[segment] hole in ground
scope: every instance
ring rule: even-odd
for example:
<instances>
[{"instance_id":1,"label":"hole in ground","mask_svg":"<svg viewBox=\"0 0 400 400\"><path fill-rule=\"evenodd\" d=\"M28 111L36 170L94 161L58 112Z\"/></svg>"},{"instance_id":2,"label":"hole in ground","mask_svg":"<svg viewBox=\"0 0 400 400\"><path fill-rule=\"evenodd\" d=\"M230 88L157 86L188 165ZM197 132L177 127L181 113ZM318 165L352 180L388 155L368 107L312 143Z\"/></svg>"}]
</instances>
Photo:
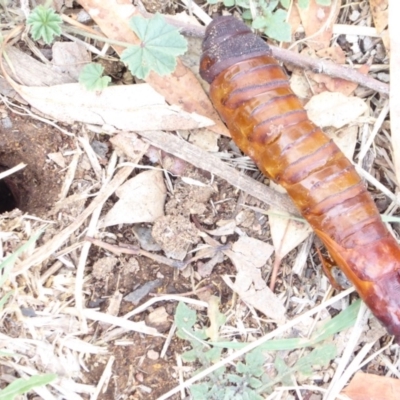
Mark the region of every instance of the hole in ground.
<instances>
[{"instance_id":1,"label":"hole in ground","mask_svg":"<svg viewBox=\"0 0 400 400\"><path fill-rule=\"evenodd\" d=\"M9 176L0 182L0 214L18 207L23 212L44 217L58 199L62 180L57 166L47 158L47 154L56 152L63 148L71 148L68 138L63 137L57 130L43 123L19 116L0 119L0 172L22 163L26 164L25 168Z\"/></svg>"}]
</instances>

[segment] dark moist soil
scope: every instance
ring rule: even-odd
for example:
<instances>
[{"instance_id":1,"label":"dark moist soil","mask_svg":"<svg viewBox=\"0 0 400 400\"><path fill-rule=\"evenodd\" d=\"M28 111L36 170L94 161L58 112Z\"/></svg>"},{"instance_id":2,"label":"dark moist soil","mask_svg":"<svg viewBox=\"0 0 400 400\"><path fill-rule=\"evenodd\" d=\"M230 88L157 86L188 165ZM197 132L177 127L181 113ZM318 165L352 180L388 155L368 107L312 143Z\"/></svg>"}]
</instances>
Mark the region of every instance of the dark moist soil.
<instances>
[{"instance_id":1,"label":"dark moist soil","mask_svg":"<svg viewBox=\"0 0 400 400\"><path fill-rule=\"evenodd\" d=\"M25 168L4 179L0 187L0 212L10 211L16 207L24 212L41 217L45 217L47 213L58 199L63 178L59 171L61 169L47 158L47 154L56 152L69 145L69 140L56 129L44 123L25 117L11 115L0 120L0 171L2 172L21 163L27 164Z\"/></svg>"}]
</instances>

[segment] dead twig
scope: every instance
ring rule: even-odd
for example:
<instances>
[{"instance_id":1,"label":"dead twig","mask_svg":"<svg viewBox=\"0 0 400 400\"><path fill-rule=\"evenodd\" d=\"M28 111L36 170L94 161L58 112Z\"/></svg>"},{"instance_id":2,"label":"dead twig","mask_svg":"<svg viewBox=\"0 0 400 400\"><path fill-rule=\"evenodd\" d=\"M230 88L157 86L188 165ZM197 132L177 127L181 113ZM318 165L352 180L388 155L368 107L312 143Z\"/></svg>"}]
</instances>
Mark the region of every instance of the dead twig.
<instances>
[{"instance_id":1,"label":"dead twig","mask_svg":"<svg viewBox=\"0 0 400 400\"><path fill-rule=\"evenodd\" d=\"M360 85L389 96L389 85L367 75L361 73L355 69L349 67L336 64L334 62L321 59L314 58L281 48L270 45L273 56L280 61L291 64L304 69L309 69L316 73L325 74L332 77L340 78L357 83ZM179 28L183 34L196 37L203 38L205 31L205 27L200 27L181 22L169 17L168 22Z\"/></svg>"},{"instance_id":2,"label":"dead twig","mask_svg":"<svg viewBox=\"0 0 400 400\"><path fill-rule=\"evenodd\" d=\"M174 268L182 269L187 266L188 262L185 262L176 260L172 260L165 257L154 254L141 249L139 247L128 245L121 245L119 246L110 244L94 238L87 236L86 235L85 240L97 246L105 249L113 253L118 255L123 254L127 254L143 256L151 259L154 261L170 266Z\"/></svg>"}]
</instances>

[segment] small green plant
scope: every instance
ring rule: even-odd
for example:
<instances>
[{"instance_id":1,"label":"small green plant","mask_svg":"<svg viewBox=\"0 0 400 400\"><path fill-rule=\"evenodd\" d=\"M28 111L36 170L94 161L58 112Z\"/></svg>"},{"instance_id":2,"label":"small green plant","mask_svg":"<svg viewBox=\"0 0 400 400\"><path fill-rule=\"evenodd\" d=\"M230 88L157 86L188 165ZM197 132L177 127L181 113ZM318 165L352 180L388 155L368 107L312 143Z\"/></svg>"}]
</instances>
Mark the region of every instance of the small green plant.
<instances>
[{"instance_id":1,"label":"small green plant","mask_svg":"<svg viewBox=\"0 0 400 400\"><path fill-rule=\"evenodd\" d=\"M354 325L360 305L360 301L356 301L339 314L319 327L311 338L274 339L264 343L256 349L246 354L244 362L239 362L234 366L222 367L208 376L208 380L191 386L190 391L194 400L206 399L217 400L228 400L240 398L257 400L262 399L261 394L265 392L271 392L274 385L281 383L289 386L293 385L292 374L299 373L305 376L311 375L313 366L326 366L336 355L336 348L330 339L336 334ZM200 327L196 329L197 319L197 313L183 303L179 303L175 315L175 323L177 327L177 336L190 342L191 349L182 354L182 359L186 362L196 362L202 366L195 374L220 360L223 349L242 349L247 343L217 341L216 333L224 323L223 315L219 311L215 299L211 299L208 312L210 327L206 329ZM264 372L263 366L264 360L263 351L294 350L311 346L311 351L303 357L298 359L294 365L290 367L277 355L274 365L277 374L272 378ZM205 341L209 337L211 341Z\"/></svg>"},{"instance_id":2,"label":"small green plant","mask_svg":"<svg viewBox=\"0 0 400 400\"><path fill-rule=\"evenodd\" d=\"M8 385L7 387L0 391L0 400L13 400L17 395L21 395L28 392L37 387L43 386L48 384L54 381L58 377L54 374L47 374L43 375L32 376L27 379L22 379L24 378L17 379Z\"/></svg>"},{"instance_id":3,"label":"small green plant","mask_svg":"<svg viewBox=\"0 0 400 400\"><path fill-rule=\"evenodd\" d=\"M139 45L130 46L121 54L121 60L126 63L132 74L141 79L145 79L152 70L161 75L165 75L169 74L175 70L177 63L176 58L186 52L187 48L187 43L185 39L176 28L166 23L163 17L159 14L155 14L151 19L147 19L140 16L133 17L130 22L131 27L141 41Z\"/></svg>"},{"instance_id":4,"label":"small green plant","mask_svg":"<svg viewBox=\"0 0 400 400\"><path fill-rule=\"evenodd\" d=\"M79 83L83 85L87 90L92 91L100 91L107 87L111 81L111 78L108 76L103 76L104 67L99 64L91 63L84 66L81 71L79 77Z\"/></svg>"},{"instance_id":5,"label":"small green plant","mask_svg":"<svg viewBox=\"0 0 400 400\"><path fill-rule=\"evenodd\" d=\"M269 3L260 0L259 6L260 8L260 15L255 18L252 23L252 27L255 29L260 30L269 37L276 40L281 41L287 42L291 40L291 29L290 25L286 21L287 15L287 11L277 7L279 3L279 0L270 1Z\"/></svg>"},{"instance_id":6,"label":"small green plant","mask_svg":"<svg viewBox=\"0 0 400 400\"><path fill-rule=\"evenodd\" d=\"M245 362L238 362L234 368L234 371L228 371L226 367L223 367L210 374L208 381L192 385L189 389L194 400L208 399L213 400L227 400L239 398L247 399L262 400L262 397L255 392L263 383L259 378L263 375L264 371L262 367L264 360L263 354L258 351L252 351L246 355ZM214 297L211 302L209 308L210 328L206 329L194 329L197 319L197 315L195 311L191 309L183 303L179 303L175 316L175 322L177 326L177 336L190 342L192 349L182 354L182 359L187 362L197 362L202 365L201 370L218 361L221 357L222 348L209 346L204 340L213 335L224 322L225 318L217 309Z\"/></svg>"},{"instance_id":7,"label":"small green plant","mask_svg":"<svg viewBox=\"0 0 400 400\"><path fill-rule=\"evenodd\" d=\"M53 9L49 8L39 5L33 9L29 16L27 20L27 24L31 26L31 34L33 39L36 40L42 39L47 44L51 44L53 41L55 36L59 36L61 33L61 29L62 19Z\"/></svg>"},{"instance_id":8,"label":"small green plant","mask_svg":"<svg viewBox=\"0 0 400 400\"><path fill-rule=\"evenodd\" d=\"M305 9L309 7L310 0L256 0L252 2L256 5L252 8L257 10L257 16L253 15L250 9L250 0L206 0L210 4L216 4L222 2L225 7L238 7L242 9L242 18L245 20L251 21L252 28L259 30L272 39L279 41L289 42L291 39L291 30L290 26L286 21L288 15L286 10L289 9L292 2L297 2L300 8ZM332 0L316 0L317 4L324 6L330 6Z\"/></svg>"}]
</instances>

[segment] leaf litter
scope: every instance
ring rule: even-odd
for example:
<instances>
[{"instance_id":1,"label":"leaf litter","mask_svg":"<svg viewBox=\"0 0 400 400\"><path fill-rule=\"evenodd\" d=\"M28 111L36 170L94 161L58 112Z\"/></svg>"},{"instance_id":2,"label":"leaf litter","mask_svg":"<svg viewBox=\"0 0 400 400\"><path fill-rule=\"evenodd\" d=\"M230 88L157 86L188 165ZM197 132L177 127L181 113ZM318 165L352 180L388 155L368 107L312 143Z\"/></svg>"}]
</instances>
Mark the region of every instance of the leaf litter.
<instances>
[{"instance_id":1,"label":"leaf litter","mask_svg":"<svg viewBox=\"0 0 400 400\"><path fill-rule=\"evenodd\" d=\"M122 169L117 180L110 180L115 170L115 153L104 164L93 162L84 167L84 158L90 159L90 150L82 140L60 146L60 152L70 170L70 181L67 186L63 206L48 216L53 224L16 213L1 218L3 255L8 255L42 228L47 227L44 236L16 259L2 286L1 317L7 332L1 332L5 350L20 356L0 358L5 383L14 375L26 378L44 372L56 372L58 377L52 386L32 389L43 398L61 394L68 398L115 398L116 389L120 396L161 397L172 387L179 391L179 377L186 381L182 386L189 387L193 373L200 365L176 366L175 355L183 354L185 345L174 336L173 318L176 312L176 301L194 301L187 295L209 296L207 316L201 301L192 305L200 310L191 325L208 326L207 336L229 349L239 345L247 346L212 365L200 375L206 377L211 368L217 368L246 354L245 360L231 369L231 383L255 366L248 351L265 341L265 359L270 361L272 375L262 383L278 393L323 393L328 388L334 394L351 379L343 373L335 390L327 384L339 358L346 352L351 355L354 349L363 349L348 371L355 371L366 362L375 372L383 367L393 371L396 362L389 353L395 348L385 339L385 357L381 358L376 337L364 345L362 336L352 343L346 336L335 354L331 343L333 335L354 324L355 314L346 314L347 322L331 326L351 308L340 300L347 292L327 301L329 291L319 285L318 260L310 258L301 278L280 269L276 295L264 283L270 279L272 246L264 241L274 235L267 225L266 206L257 199L239 193L208 168L217 164L203 164L200 171L187 170L189 163L205 153L185 153L184 140L172 158L167 146L152 135L153 150L141 148L134 135L123 133L126 142L117 145ZM129 213L122 209L118 224L97 230L101 206L103 218L118 202L113 195L139 163L173 172L172 176L164 172L167 201L164 211L167 218L158 236L159 242L168 230L174 243L182 239L182 247L169 253L165 243L158 244L168 255L192 261L182 272L143 256L123 254L126 244L144 243L143 236L128 223ZM375 142L368 139L369 127L377 121L383 102L357 87L354 99L368 97L367 106L372 104L370 120L350 114L347 120L363 128L367 135L361 160L384 147L385 133L381 134L378 123L374 126ZM335 26L326 16L334 15L332 9L319 7L313 0L310 15L301 19L304 28L309 28L318 19L331 36ZM151 282L160 283L151 299L136 309L120 298ZM371 176L383 176L389 187L394 188L390 165L378 151L377 163L368 163ZM185 89L180 95L166 82L155 79L150 82L177 98L188 97L187 83L181 86ZM111 247L96 247L81 240L88 231ZM289 266L296 261L296 250L286 250L280 254ZM137 222L135 226L152 233L153 221ZM286 218L278 229L280 237L285 236L286 226L296 220ZM147 208L160 200L155 194L142 201ZM236 184L239 180L228 167L220 169ZM344 310L332 319L326 308L335 303L335 310ZM354 129L351 142L345 145L350 155L354 152ZM205 275L199 274L200 266L212 260ZM229 151L228 141L220 138L220 150ZM238 298L225 284L226 279L237 288ZM270 339L281 335L287 342L275 343ZM205 95L194 88L190 94L191 98ZM100 25L115 22L110 13ZM175 121L171 121L172 130L185 129ZM296 310L312 310L298 319ZM369 376L362 376L363 387L368 387ZM158 316L154 313L159 300L162 305ZM327 341L316 347L316 337ZM109 10L113 13L120 5L111 4ZM324 124L328 126L336 124L336 117ZM128 141L133 151L123 152ZM91 200L98 192L101 196L89 206ZM304 353L298 350L302 346L312 347ZM252 382L257 386L256 373L254 368ZM267 194L258 196L271 203ZM140 168L135 176L146 175ZM344 126L342 135L346 136L348 127ZM292 350L276 354L285 347ZM389 385L388 377L380 385ZM382 119L383 130L389 129ZM142 125L150 131L153 125ZM90 224L84 220L92 215ZM144 214L138 208L135 215ZM363 7L360 15L367 16ZM98 134L97 139L108 141ZM353 62L360 60L353 54ZM272 225L274 217L267 217ZM117 377L117 384L109 377ZM248 186L257 187L257 181ZM118 247L121 251L112 255ZM301 319L305 326L300 329Z\"/></svg>"}]
</instances>

